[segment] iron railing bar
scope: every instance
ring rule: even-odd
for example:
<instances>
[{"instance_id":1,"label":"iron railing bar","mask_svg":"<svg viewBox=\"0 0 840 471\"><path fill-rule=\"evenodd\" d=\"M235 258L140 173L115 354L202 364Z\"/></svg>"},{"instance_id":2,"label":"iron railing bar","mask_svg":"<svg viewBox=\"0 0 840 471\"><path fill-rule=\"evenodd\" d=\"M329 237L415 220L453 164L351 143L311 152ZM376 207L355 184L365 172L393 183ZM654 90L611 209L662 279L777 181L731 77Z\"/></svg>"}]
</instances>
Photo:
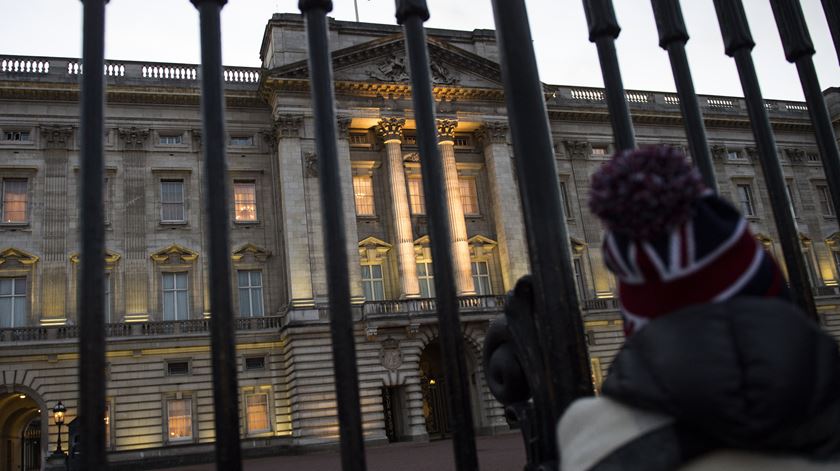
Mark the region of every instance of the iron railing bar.
<instances>
[{"instance_id":1,"label":"iron railing bar","mask_svg":"<svg viewBox=\"0 0 840 471\"><path fill-rule=\"evenodd\" d=\"M838 61L840 64L840 3L836 0L822 0L822 4L831 35L834 43L835 51L837 55Z\"/></svg>"},{"instance_id":2,"label":"iron railing bar","mask_svg":"<svg viewBox=\"0 0 840 471\"><path fill-rule=\"evenodd\" d=\"M813 61L814 49L799 0L771 0L771 4L785 51L786 60L796 64L816 136L816 140L834 208L840 208L840 154L830 118L820 86Z\"/></svg>"},{"instance_id":3,"label":"iron railing bar","mask_svg":"<svg viewBox=\"0 0 840 471\"><path fill-rule=\"evenodd\" d=\"M228 229L230 214L228 208L228 178L225 148L224 102L220 13L227 0L191 0L199 11L201 46L201 80L202 146L205 169L207 229L209 250L208 255L210 294L210 305L211 355L213 379L216 466L218 470L233 471L242 470L240 442L238 395L234 324L233 317L230 247Z\"/></svg>"},{"instance_id":4,"label":"iron railing bar","mask_svg":"<svg viewBox=\"0 0 840 471\"><path fill-rule=\"evenodd\" d=\"M714 0L715 7L724 41L726 54L734 58L737 67L765 181L788 273L793 299L815 322L818 317L800 243L799 235L787 194L786 185L779 160L774 136L760 88L751 54L754 44L741 0Z\"/></svg>"},{"instance_id":5,"label":"iron railing bar","mask_svg":"<svg viewBox=\"0 0 840 471\"><path fill-rule=\"evenodd\" d=\"M319 168L321 205L323 212L323 233L327 274L328 297L330 309L332 348L337 399L342 467L343 471L364 471L366 466L361 415L356 354L348 270L348 259L343 204L337 146L336 117L332 76L332 59L329 50L326 14L332 10L332 0L300 0L298 6L304 15L307 38L311 93L316 137L316 152Z\"/></svg>"},{"instance_id":6,"label":"iron railing bar","mask_svg":"<svg viewBox=\"0 0 840 471\"><path fill-rule=\"evenodd\" d=\"M596 44L598 53L605 87L604 92L609 111L610 120L613 131L616 150L627 150L635 148L635 137L625 90L623 86L615 45L615 39L619 36L620 31L611 0L584 0L583 4L589 28L589 40Z\"/></svg>"},{"instance_id":7,"label":"iron railing bar","mask_svg":"<svg viewBox=\"0 0 840 471\"><path fill-rule=\"evenodd\" d=\"M100 73L83 74L81 86L81 153L80 174L81 178L80 221L81 269L78 293L80 334L79 339L79 406L80 434L84 442L84 451L81 455L81 469L107 469L105 446L105 382L104 271L104 205L103 201L104 171L103 139L104 127L104 75ZM83 0L83 62L89 71L101 72L104 67L105 0Z\"/></svg>"},{"instance_id":8,"label":"iron railing bar","mask_svg":"<svg viewBox=\"0 0 840 471\"><path fill-rule=\"evenodd\" d=\"M478 470L478 464L463 342L455 284L449 220L442 160L437 141L437 131L432 90L430 65L425 32L423 24L430 16L425 0L396 0L396 15L398 23L403 26L412 88L412 97L417 133L417 143L421 161L421 168L431 243L441 349L444 360L444 371L446 391L449 398L447 405L453 425L453 448L457 471Z\"/></svg>"},{"instance_id":9,"label":"iron railing bar","mask_svg":"<svg viewBox=\"0 0 840 471\"><path fill-rule=\"evenodd\" d=\"M533 321L537 328L539 345L545 370L531 373L544 376L549 401L539 413L547 416L546 422L550 424L542 435L550 457L556 457L555 425L567 406L578 397L592 394L590 366L573 272L568 232L562 210L551 134L542 85L539 79L525 4L523 0L493 0L494 18L510 128L525 224L534 289L534 306Z\"/></svg>"},{"instance_id":10,"label":"iron railing bar","mask_svg":"<svg viewBox=\"0 0 840 471\"><path fill-rule=\"evenodd\" d=\"M690 155L701 174L705 185L717 193L717 183L714 173L714 168L707 140L706 130L696 94L686 53L685 46L689 38L678 0L651 0L658 30L660 40L659 45L668 52L679 99L679 103L684 122Z\"/></svg>"}]
</instances>

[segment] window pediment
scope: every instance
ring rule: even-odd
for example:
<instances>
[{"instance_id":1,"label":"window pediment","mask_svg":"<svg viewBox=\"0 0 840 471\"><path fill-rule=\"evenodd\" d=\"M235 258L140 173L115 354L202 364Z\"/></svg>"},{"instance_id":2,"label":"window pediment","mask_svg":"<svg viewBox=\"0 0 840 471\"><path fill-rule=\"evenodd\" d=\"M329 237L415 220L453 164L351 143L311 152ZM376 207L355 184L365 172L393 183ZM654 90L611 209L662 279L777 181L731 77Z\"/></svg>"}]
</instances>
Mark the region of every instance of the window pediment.
<instances>
[{"instance_id":1,"label":"window pediment","mask_svg":"<svg viewBox=\"0 0 840 471\"><path fill-rule=\"evenodd\" d=\"M107 265L114 265L120 260L121 256L119 253L105 249L105 255L104 260ZM70 255L70 259L72 263L76 264L80 263L80 253L77 252Z\"/></svg>"},{"instance_id":2,"label":"window pediment","mask_svg":"<svg viewBox=\"0 0 840 471\"><path fill-rule=\"evenodd\" d=\"M271 256L271 252L263 248L251 243L248 243L241 246L241 247L234 251L231 257L234 262L240 262L250 258L259 262L265 262L267 258Z\"/></svg>"},{"instance_id":3,"label":"window pediment","mask_svg":"<svg viewBox=\"0 0 840 471\"><path fill-rule=\"evenodd\" d=\"M840 232L835 232L829 236L825 239L826 244L831 248L834 249L840 249Z\"/></svg>"},{"instance_id":4,"label":"window pediment","mask_svg":"<svg viewBox=\"0 0 840 471\"><path fill-rule=\"evenodd\" d=\"M584 252L586 248L586 244L585 242L573 237L569 237L570 243L573 254L578 255Z\"/></svg>"},{"instance_id":5,"label":"window pediment","mask_svg":"<svg viewBox=\"0 0 840 471\"><path fill-rule=\"evenodd\" d=\"M173 244L154 253L150 256L156 263L163 264L172 264L189 263L194 262L200 254L177 244Z\"/></svg>"},{"instance_id":6,"label":"window pediment","mask_svg":"<svg viewBox=\"0 0 840 471\"><path fill-rule=\"evenodd\" d=\"M468 239L468 242L471 258L486 258L492 250L496 248L498 244L497 242L485 236L479 234Z\"/></svg>"},{"instance_id":7,"label":"window pediment","mask_svg":"<svg viewBox=\"0 0 840 471\"><path fill-rule=\"evenodd\" d=\"M392 248L392 244L383 241L375 237L371 236L361 240L358 244L358 248L361 261L375 262L381 260L387 253Z\"/></svg>"},{"instance_id":8,"label":"window pediment","mask_svg":"<svg viewBox=\"0 0 840 471\"><path fill-rule=\"evenodd\" d=\"M31 254L20 249L10 247L0 251L0 265L6 264L8 262L15 263L26 266L31 266L38 262L39 257Z\"/></svg>"}]
</instances>

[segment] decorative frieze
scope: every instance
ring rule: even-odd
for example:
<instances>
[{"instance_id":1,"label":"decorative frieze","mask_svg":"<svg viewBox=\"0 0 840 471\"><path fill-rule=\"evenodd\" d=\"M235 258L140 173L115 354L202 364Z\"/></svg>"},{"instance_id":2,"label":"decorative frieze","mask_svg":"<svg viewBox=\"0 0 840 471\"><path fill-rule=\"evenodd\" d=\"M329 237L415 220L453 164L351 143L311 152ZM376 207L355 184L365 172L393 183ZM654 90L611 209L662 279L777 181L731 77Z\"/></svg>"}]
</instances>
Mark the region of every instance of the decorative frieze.
<instances>
[{"instance_id":1,"label":"decorative frieze","mask_svg":"<svg viewBox=\"0 0 840 471\"><path fill-rule=\"evenodd\" d=\"M377 127L377 133L385 143L392 141L397 141L401 142L403 138L403 128L405 124L405 119L401 118L392 117L388 118L384 118L379 121Z\"/></svg>"},{"instance_id":2,"label":"decorative frieze","mask_svg":"<svg viewBox=\"0 0 840 471\"><path fill-rule=\"evenodd\" d=\"M131 149L138 150L143 149L150 133L149 129L145 128L140 128L133 127L129 128L118 128L118 137L122 140L124 148L127 150Z\"/></svg>"},{"instance_id":3,"label":"decorative frieze","mask_svg":"<svg viewBox=\"0 0 840 471\"><path fill-rule=\"evenodd\" d=\"M275 135L277 139L288 138L299 138L301 134L301 129L303 125L303 115L295 114L283 114L275 116L274 127Z\"/></svg>"}]
</instances>

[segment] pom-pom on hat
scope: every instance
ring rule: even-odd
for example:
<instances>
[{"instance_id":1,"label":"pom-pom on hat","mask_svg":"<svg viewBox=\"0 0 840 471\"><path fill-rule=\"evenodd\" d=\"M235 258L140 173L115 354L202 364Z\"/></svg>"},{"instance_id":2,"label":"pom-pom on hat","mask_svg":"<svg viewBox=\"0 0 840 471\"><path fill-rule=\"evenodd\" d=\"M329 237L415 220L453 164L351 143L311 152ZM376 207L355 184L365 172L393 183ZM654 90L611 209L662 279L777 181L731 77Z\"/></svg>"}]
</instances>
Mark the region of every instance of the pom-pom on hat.
<instances>
[{"instance_id":1,"label":"pom-pom on hat","mask_svg":"<svg viewBox=\"0 0 840 471\"><path fill-rule=\"evenodd\" d=\"M617 154L592 177L590 208L606 225L603 250L606 266L618 277L620 302L626 334L630 335L652 319L691 305L721 301L737 296L776 296L789 299L785 281L776 263L751 234L747 222L734 207L705 187L698 173L677 149L661 146L628 151Z\"/></svg>"}]
</instances>

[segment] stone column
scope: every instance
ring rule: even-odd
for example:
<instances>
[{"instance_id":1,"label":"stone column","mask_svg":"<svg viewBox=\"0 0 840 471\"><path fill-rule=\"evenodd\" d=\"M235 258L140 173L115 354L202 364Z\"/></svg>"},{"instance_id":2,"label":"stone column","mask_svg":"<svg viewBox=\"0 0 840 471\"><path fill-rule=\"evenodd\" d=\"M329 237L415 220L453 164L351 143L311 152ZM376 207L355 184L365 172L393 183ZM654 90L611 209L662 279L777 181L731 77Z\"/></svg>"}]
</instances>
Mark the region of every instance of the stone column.
<instances>
[{"instance_id":1,"label":"stone column","mask_svg":"<svg viewBox=\"0 0 840 471\"><path fill-rule=\"evenodd\" d=\"M66 324L67 300L67 256L66 243L68 219L67 215L68 207L67 195L68 191L68 150L73 132L70 127L43 127L40 132L46 145L45 158L44 230L42 274L42 317L39 322L44 325Z\"/></svg>"},{"instance_id":2,"label":"stone column","mask_svg":"<svg viewBox=\"0 0 840 471\"><path fill-rule=\"evenodd\" d=\"M351 163L349 139L349 129L352 118L341 115L338 119L338 156L345 223L346 243L351 300L355 305L364 302L364 294L362 289L358 242L359 238L355 208L355 196Z\"/></svg>"},{"instance_id":3,"label":"stone column","mask_svg":"<svg viewBox=\"0 0 840 471\"><path fill-rule=\"evenodd\" d=\"M391 204L396 241L395 246L398 259L398 265L400 284L400 299L420 297L420 289L416 271L416 264L411 222L401 146L403 126L406 120L398 118L385 118L380 120L377 130L385 144L388 166L388 171L392 200Z\"/></svg>"},{"instance_id":4,"label":"stone column","mask_svg":"<svg viewBox=\"0 0 840 471\"><path fill-rule=\"evenodd\" d=\"M149 136L149 129L128 128L118 130L118 135L123 144L124 180L124 210L125 278L125 321L145 321L149 320L150 302L148 251L146 238L147 228L147 206L146 195L148 184L145 145ZM155 185L155 191L159 191Z\"/></svg>"},{"instance_id":5,"label":"stone column","mask_svg":"<svg viewBox=\"0 0 840 471\"><path fill-rule=\"evenodd\" d=\"M496 232L499 244L500 262L505 293L512 289L519 278L529 272L529 267L525 229L523 224L522 207L516 181L511 153L507 141L508 123L494 122L483 123L477 132L477 137L482 147L489 178Z\"/></svg>"},{"instance_id":6,"label":"stone column","mask_svg":"<svg viewBox=\"0 0 840 471\"><path fill-rule=\"evenodd\" d=\"M289 307L308 307L314 305L314 300L311 273L307 210L305 198L305 187L300 135L303 119L303 115L278 115L275 120L275 135L277 140L278 180L277 184L280 192L281 214L283 237L282 247L285 252L287 288Z\"/></svg>"},{"instance_id":7,"label":"stone column","mask_svg":"<svg viewBox=\"0 0 840 471\"><path fill-rule=\"evenodd\" d=\"M449 119L439 119L437 122L439 146L444 168L444 173L452 249L453 263L457 294L461 296L476 295L473 283L466 226L460 191L460 187L454 149L454 133L458 121Z\"/></svg>"}]
</instances>

